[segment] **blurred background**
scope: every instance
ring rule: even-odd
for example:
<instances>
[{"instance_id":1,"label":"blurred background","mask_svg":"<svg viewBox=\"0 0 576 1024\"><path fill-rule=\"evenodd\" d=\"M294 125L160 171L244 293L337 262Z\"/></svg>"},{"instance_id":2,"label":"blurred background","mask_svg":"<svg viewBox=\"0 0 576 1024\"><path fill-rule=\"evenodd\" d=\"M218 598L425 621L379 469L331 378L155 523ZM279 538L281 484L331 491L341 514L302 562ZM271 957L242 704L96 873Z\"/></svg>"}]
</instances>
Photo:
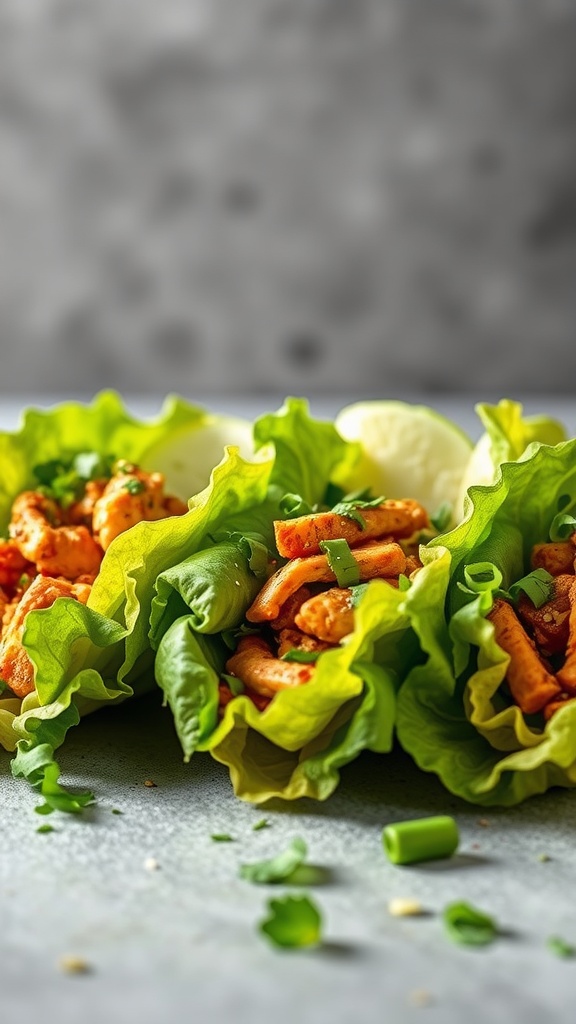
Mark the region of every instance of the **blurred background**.
<instances>
[{"instance_id":1,"label":"blurred background","mask_svg":"<svg viewBox=\"0 0 576 1024\"><path fill-rule=\"evenodd\" d=\"M485 394L571 393L576 372L576 3L572 0L97 0L0 0L0 393L91 394L104 385L144 396L174 390L203 401L213 394L289 393L386 397L466 391Z\"/></svg>"}]
</instances>

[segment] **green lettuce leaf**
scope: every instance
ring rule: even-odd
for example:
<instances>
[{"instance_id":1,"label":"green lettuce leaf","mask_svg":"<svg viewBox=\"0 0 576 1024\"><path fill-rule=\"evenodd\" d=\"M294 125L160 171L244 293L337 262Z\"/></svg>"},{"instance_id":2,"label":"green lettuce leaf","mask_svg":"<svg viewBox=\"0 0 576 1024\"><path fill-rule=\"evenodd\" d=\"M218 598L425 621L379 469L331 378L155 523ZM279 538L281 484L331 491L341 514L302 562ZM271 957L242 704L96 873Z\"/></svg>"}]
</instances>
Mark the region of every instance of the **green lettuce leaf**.
<instances>
[{"instance_id":1,"label":"green lettuce leaf","mask_svg":"<svg viewBox=\"0 0 576 1024\"><path fill-rule=\"evenodd\" d=\"M546 723L538 717L528 718L514 705L510 706L501 693L509 658L495 642L493 625L485 617L491 603L482 592L475 597L465 592L465 567L471 563L489 562L499 570L505 590L528 572L532 545L548 540L550 527L558 508L569 510L576 505L576 440L553 446L535 445L517 463L505 464L495 485L470 488L471 514L465 522L429 547L425 557L435 559L440 568L436 608L426 602L414 619L414 627L429 660L409 673L399 694L397 727L400 741L424 770L436 772L450 791L475 803L510 805L557 785L569 787L576 785L576 704L568 703Z\"/></svg>"}]
</instances>

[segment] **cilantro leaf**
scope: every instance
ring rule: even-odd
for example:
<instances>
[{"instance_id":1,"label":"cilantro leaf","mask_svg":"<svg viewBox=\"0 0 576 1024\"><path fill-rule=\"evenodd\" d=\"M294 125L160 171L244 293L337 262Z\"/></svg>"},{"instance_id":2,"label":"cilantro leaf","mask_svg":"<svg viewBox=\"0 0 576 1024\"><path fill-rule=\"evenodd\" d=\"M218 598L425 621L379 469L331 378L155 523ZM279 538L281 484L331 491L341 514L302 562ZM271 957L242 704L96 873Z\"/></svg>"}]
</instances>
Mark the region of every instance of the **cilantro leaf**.
<instances>
[{"instance_id":1,"label":"cilantro leaf","mask_svg":"<svg viewBox=\"0 0 576 1024\"><path fill-rule=\"evenodd\" d=\"M304 861L308 851L306 842L300 837L294 837L287 848L275 857L240 866L239 874L241 878L256 884L263 884L283 882L287 880Z\"/></svg>"},{"instance_id":2,"label":"cilantro leaf","mask_svg":"<svg viewBox=\"0 0 576 1024\"><path fill-rule=\"evenodd\" d=\"M452 903L445 908L442 915L444 924L450 938L456 943L465 945L482 946L491 943L498 936L498 928L495 922L491 917L464 901Z\"/></svg>"},{"instance_id":3,"label":"cilantro leaf","mask_svg":"<svg viewBox=\"0 0 576 1024\"><path fill-rule=\"evenodd\" d=\"M283 654L280 659L287 662L294 662L306 664L316 662L321 652L319 651L308 651L296 648L292 648Z\"/></svg>"},{"instance_id":4,"label":"cilantro leaf","mask_svg":"<svg viewBox=\"0 0 576 1024\"><path fill-rule=\"evenodd\" d=\"M268 903L269 915L260 925L260 931L275 945L285 948L303 948L316 945L321 941L322 921L321 913L314 901L307 896L303 895L291 895L278 899L271 899Z\"/></svg>"}]
</instances>

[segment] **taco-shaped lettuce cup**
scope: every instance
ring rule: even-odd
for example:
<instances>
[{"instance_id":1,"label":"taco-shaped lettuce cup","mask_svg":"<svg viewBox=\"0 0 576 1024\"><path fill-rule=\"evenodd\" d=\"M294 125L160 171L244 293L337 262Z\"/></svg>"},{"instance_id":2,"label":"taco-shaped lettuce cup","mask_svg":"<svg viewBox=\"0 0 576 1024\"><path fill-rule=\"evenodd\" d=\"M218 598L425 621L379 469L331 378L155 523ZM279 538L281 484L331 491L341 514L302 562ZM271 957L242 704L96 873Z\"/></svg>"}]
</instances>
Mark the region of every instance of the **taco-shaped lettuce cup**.
<instances>
[{"instance_id":1,"label":"taco-shaped lettuce cup","mask_svg":"<svg viewBox=\"0 0 576 1024\"><path fill-rule=\"evenodd\" d=\"M90 405L68 402L47 411L28 409L18 430L0 434L0 531L0 595L3 616L0 658L3 692L0 701L0 744L10 751L22 740L17 770L27 773L25 753L42 746L41 762L57 744L80 712L129 695L146 680L138 660L147 645L146 630L132 639L129 669L119 677L127 649L125 641L137 619L134 583L125 584L123 551L131 554L127 569L146 558L146 548L158 523L186 515L188 490L199 478L208 481L207 459L215 463L222 457L221 433L227 429L231 438L252 450L250 424L215 416L176 397L168 398L156 420L143 423L130 415L115 392L101 392ZM141 542L132 542L130 526L145 519ZM179 454L184 443L189 453L189 480ZM134 607L125 614L131 598ZM168 493L174 486L181 494Z\"/></svg>"},{"instance_id":2,"label":"taco-shaped lettuce cup","mask_svg":"<svg viewBox=\"0 0 576 1024\"><path fill-rule=\"evenodd\" d=\"M467 518L453 531L431 545L424 558L444 562L445 605L415 619L415 627L429 659L409 674L399 695L397 728L400 742L424 770L436 772L450 791L470 801L486 805L511 805L553 786L576 786L576 579L574 572L576 525L576 440L552 446L532 444L516 463L504 464L496 484L470 488Z\"/></svg>"},{"instance_id":3,"label":"taco-shaped lettuce cup","mask_svg":"<svg viewBox=\"0 0 576 1024\"><path fill-rule=\"evenodd\" d=\"M420 567L417 540L431 528L427 512L414 501L365 494L345 497L333 481L348 478L356 446L345 443L331 425L311 422L301 401L290 400L278 414L261 418L255 425L256 443L273 442L276 454L271 468L262 469L262 477L268 476L265 502L245 502L244 483L233 462L221 466L206 506L206 543L192 555L159 574L150 619L150 640L156 651L155 675L171 709L186 760L196 751L207 751L228 766L236 794L255 803L275 797L326 799L337 785L340 768L366 749L384 753L392 748L397 688L410 667L422 660L419 644L410 621L425 593L438 600L438 566ZM235 491L241 511L227 518L220 513Z\"/></svg>"}]
</instances>

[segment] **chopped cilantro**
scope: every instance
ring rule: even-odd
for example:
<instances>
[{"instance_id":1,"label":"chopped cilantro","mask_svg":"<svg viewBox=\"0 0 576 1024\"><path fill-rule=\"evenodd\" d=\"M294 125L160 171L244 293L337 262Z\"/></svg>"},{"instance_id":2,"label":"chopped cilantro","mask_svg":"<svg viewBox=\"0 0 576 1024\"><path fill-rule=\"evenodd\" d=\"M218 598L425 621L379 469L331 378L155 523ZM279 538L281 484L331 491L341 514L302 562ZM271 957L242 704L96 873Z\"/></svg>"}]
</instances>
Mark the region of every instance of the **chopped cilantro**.
<instances>
[{"instance_id":1,"label":"chopped cilantro","mask_svg":"<svg viewBox=\"0 0 576 1024\"><path fill-rule=\"evenodd\" d=\"M358 524L363 531L366 527L366 522L359 510L363 509L378 508L385 500L382 496L372 499L367 496L370 492L364 491L348 495L334 505L331 510L334 513L350 519Z\"/></svg>"},{"instance_id":2,"label":"chopped cilantro","mask_svg":"<svg viewBox=\"0 0 576 1024\"><path fill-rule=\"evenodd\" d=\"M322 921L321 914L317 906L312 899L303 894L301 895L290 895L277 899L271 899L268 903L269 916L260 925L260 931L275 945L286 948L303 948L317 945L321 941Z\"/></svg>"},{"instance_id":3,"label":"chopped cilantro","mask_svg":"<svg viewBox=\"0 0 576 1024\"><path fill-rule=\"evenodd\" d=\"M316 663L321 652L319 651L308 651L296 648L292 648L284 653L280 659L287 662L308 663Z\"/></svg>"},{"instance_id":4,"label":"chopped cilantro","mask_svg":"<svg viewBox=\"0 0 576 1024\"><path fill-rule=\"evenodd\" d=\"M320 548L326 554L329 566L336 578L339 587L346 587L358 585L360 578L358 565L355 560L347 542L343 539L320 541Z\"/></svg>"},{"instance_id":5,"label":"chopped cilantro","mask_svg":"<svg viewBox=\"0 0 576 1024\"><path fill-rule=\"evenodd\" d=\"M301 837L294 837L287 848L275 857L252 863L241 865L239 873L241 878L257 884L279 883L287 881L304 862L307 852L307 845Z\"/></svg>"},{"instance_id":6,"label":"chopped cilantro","mask_svg":"<svg viewBox=\"0 0 576 1024\"><path fill-rule=\"evenodd\" d=\"M122 486L130 495L135 496L142 493L145 489L145 484L140 480L135 477L129 477Z\"/></svg>"},{"instance_id":7,"label":"chopped cilantro","mask_svg":"<svg viewBox=\"0 0 576 1024\"><path fill-rule=\"evenodd\" d=\"M37 480L42 493L66 508L79 498L87 482L99 478L109 478L112 471L112 459L93 451L78 453L66 461L58 459L52 460L34 466L32 471Z\"/></svg>"},{"instance_id":8,"label":"chopped cilantro","mask_svg":"<svg viewBox=\"0 0 576 1024\"><path fill-rule=\"evenodd\" d=\"M478 946L484 946L494 941L498 934L498 928L494 920L488 915L462 900L451 904L444 909L442 917L448 934L454 942L465 945Z\"/></svg>"}]
</instances>

